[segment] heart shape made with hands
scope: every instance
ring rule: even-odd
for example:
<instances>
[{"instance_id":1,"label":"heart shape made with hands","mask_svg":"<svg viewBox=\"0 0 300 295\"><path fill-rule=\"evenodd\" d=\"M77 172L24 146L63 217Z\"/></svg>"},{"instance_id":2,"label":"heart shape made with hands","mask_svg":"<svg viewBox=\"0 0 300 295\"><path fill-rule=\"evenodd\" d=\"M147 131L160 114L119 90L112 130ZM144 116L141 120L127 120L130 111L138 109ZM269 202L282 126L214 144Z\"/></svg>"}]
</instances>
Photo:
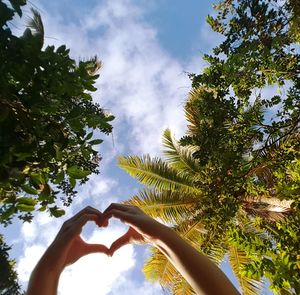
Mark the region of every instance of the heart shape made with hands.
<instances>
[{"instance_id":1,"label":"heart shape made with hands","mask_svg":"<svg viewBox=\"0 0 300 295\"><path fill-rule=\"evenodd\" d=\"M97 252L101 252L106 254L109 256L113 256L114 253L119 249L124 246L128 244L143 244L145 243L144 239L141 234L139 234L136 230L129 226L126 230L124 234L120 236L116 240L112 242L109 248L107 253L104 251L94 251ZM100 228L109 228L109 220L104 220L106 221L97 222L95 221L96 225ZM95 249L97 249L97 246L102 246L107 247L103 244L95 244L85 243L88 245L95 245ZM81 233L80 237L84 240L85 240L83 237L84 233ZM121 224L125 224L122 221Z\"/></svg>"}]
</instances>

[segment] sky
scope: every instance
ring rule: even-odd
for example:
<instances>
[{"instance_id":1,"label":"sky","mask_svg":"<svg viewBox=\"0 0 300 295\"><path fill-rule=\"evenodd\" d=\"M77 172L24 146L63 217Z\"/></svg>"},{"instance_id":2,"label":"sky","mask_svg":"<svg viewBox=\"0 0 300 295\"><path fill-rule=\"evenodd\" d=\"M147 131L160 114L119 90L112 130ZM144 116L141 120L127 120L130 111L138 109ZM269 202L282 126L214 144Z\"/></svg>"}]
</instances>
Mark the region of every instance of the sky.
<instances>
[{"instance_id":1,"label":"sky","mask_svg":"<svg viewBox=\"0 0 300 295\"><path fill-rule=\"evenodd\" d=\"M108 136L100 135L105 142L99 146L99 151L103 159L100 164L100 174L92 176L87 184L78 188L78 195L67 209L64 217L55 220L44 213L37 213L32 223L16 222L3 230L8 244L13 245L11 256L17 260L17 270L21 284L25 289L32 270L36 263L55 236L63 222L87 205L95 207L102 211L112 202L118 202L128 199L140 189L137 182L116 166L117 155L139 155L148 154L155 156L161 156L161 139L164 128L170 128L176 138L180 138L187 129L183 109L190 87L190 82L187 76L188 71L199 73L205 65L200 56L208 52L221 41L220 35L213 33L205 22L205 16L213 12L212 1L204 0L113 0L90 0L86 1L72 0L31 0L24 14L30 16L29 6L32 6L40 11L45 26L45 44L58 46L65 44L70 48L71 56L77 60L96 55L104 62L96 85L98 89L93 95L94 101L99 103L105 110L112 113L116 118L113 122L114 132ZM128 245L119 250L112 258L99 254L93 254L83 258L65 270L61 277L59 285L59 294L93 294L98 295L111 294L165 294L158 284L151 284L145 280L141 270L144 262L150 254L147 247ZM126 227L113 219L107 229L98 229L92 224L86 225L81 236L88 242L104 243L108 246L126 231ZM221 267L232 281L236 283L226 260ZM22 27L14 30L22 32Z\"/></svg>"}]
</instances>

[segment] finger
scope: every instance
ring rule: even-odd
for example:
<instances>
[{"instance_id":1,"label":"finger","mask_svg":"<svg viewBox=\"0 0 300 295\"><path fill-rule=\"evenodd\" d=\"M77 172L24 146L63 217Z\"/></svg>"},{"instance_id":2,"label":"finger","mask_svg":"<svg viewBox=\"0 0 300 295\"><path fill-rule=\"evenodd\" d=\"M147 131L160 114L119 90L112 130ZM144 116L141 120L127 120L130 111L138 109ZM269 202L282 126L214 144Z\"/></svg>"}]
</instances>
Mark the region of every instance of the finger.
<instances>
[{"instance_id":1,"label":"finger","mask_svg":"<svg viewBox=\"0 0 300 295\"><path fill-rule=\"evenodd\" d=\"M103 216L101 216L96 223L99 227L107 227L108 225L108 220L107 219L103 219Z\"/></svg>"},{"instance_id":2,"label":"finger","mask_svg":"<svg viewBox=\"0 0 300 295\"><path fill-rule=\"evenodd\" d=\"M83 255L87 255L93 253L106 253L104 254L109 255L109 250L105 245L95 244L90 244L86 243L85 248L85 254Z\"/></svg>"},{"instance_id":3,"label":"finger","mask_svg":"<svg viewBox=\"0 0 300 295\"><path fill-rule=\"evenodd\" d=\"M112 256L114 253L116 251L120 248L130 243L130 235L129 231L126 233L115 241L114 241L110 247L109 251L109 255Z\"/></svg>"},{"instance_id":4,"label":"finger","mask_svg":"<svg viewBox=\"0 0 300 295\"><path fill-rule=\"evenodd\" d=\"M80 211L69 220L75 220L86 214L94 214L99 216L99 219L102 215L102 213L98 210L97 209L90 206L88 206L86 207Z\"/></svg>"},{"instance_id":5,"label":"finger","mask_svg":"<svg viewBox=\"0 0 300 295\"><path fill-rule=\"evenodd\" d=\"M103 213L103 214L115 209L122 211L127 211L129 210L131 206L129 205L122 204L116 203L111 203L107 209L106 208L104 212Z\"/></svg>"},{"instance_id":6,"label":"finger","mask_svg":"<svg viewBox=\"0 0 300 295\"><path fill-rule=\"evenodd\" d=\"M132 216L130 213L122 211L116 209L112 209L103 214L100 220L104 222L106 220L110 219L112 217L119 219L122 222L126 224L131 224Z\"/></svg>"},{"instance_id":7,"label":"finger","mask_svg":"<svg viewBox=\"0 0 300 295\"><path fill-rule=\"evenodd\" d=\"M72 234L77 233L79 234L81 232L82 228L88 221L92 221L96 222L99 220L99 216L95 214L86 214L73 221L69 227L68 231Z\"/></svg>"}]
</instances>

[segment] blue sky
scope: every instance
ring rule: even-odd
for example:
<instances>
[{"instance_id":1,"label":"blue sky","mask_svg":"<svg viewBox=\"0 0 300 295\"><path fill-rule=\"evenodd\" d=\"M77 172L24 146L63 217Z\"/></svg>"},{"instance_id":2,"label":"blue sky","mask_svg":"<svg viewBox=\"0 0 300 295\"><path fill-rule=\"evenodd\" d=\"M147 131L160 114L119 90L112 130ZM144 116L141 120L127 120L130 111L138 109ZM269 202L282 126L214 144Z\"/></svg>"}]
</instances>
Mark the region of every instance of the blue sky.
<instances>
[{"instance_id":1,"label":"blue sky","mask_svg":"<svg viewBox=\"0 0 300 295\"><path fill-rule=\"evenodd\" d=\"M118 0L86 1L72 0L33 1L29 2L40 10L45 26L46 44L60 45L65 43L71 50L71 55L76 59L89 57L96 55L104 62L97 85L98 90L93 97L104 108L115 115L113 136L103 136L104 142L99 148L102 158L100 175L92 177L85 186L78 188L79 194L67 211L66 216L58 220L50 218L44 213L37 214L33 222L29 224L15 223L4 231L8 243L13 245L12 256L16 258L21 283L26 287L31 270L47 246L51 242L63 221L88 204L103 210L111 203L127 199L139 190L139 184L116 166L116 156L129 154L159 156L161 151L161 138L163 130L169 127L178 139L184 134L186 128L183 110L183 106L190 88L190 82L185 72L199 72L206 65L201 59L201 55L210 51L213 46L219 43L220 36L212 32L205 22L205 16L212 12L212 1L202 0L147 0ZM59 287L59 294L124 294L164 294L159 285L152 285L145 281L141 270L144 260L150 255L147 248L128 245L121 249L111 259L97 254L83 258L63 273ZM88 242L105 242L109 246L112 241L126 231L126 227L113 220L108 230L100 230L91 225L86 226L82 235ZM229 277L233 279L227 263L223 263L223 268ZM28 8L26 14L30 13Z\"/></svg>"}]
</instances>

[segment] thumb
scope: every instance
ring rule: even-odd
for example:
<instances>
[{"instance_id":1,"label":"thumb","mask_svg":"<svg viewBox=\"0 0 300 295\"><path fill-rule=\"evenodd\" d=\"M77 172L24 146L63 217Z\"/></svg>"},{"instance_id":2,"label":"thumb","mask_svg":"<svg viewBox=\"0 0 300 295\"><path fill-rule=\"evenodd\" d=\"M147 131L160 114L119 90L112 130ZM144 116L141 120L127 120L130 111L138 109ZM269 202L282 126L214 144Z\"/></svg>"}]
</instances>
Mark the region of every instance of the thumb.
<instances>
[{"instance_id":1,"label":"thumb","mask_svg":"<svg viewBox=\"0 0 300 295\"><path fill-rule=\"evenodd\" d=\"M122 236L115 241L114 241L110 247L109 252L109 256L112 256L114 253L116 251L123 246L129 244L130 242L130 232L128 231Z\"/></svg>"}]
</instances>

